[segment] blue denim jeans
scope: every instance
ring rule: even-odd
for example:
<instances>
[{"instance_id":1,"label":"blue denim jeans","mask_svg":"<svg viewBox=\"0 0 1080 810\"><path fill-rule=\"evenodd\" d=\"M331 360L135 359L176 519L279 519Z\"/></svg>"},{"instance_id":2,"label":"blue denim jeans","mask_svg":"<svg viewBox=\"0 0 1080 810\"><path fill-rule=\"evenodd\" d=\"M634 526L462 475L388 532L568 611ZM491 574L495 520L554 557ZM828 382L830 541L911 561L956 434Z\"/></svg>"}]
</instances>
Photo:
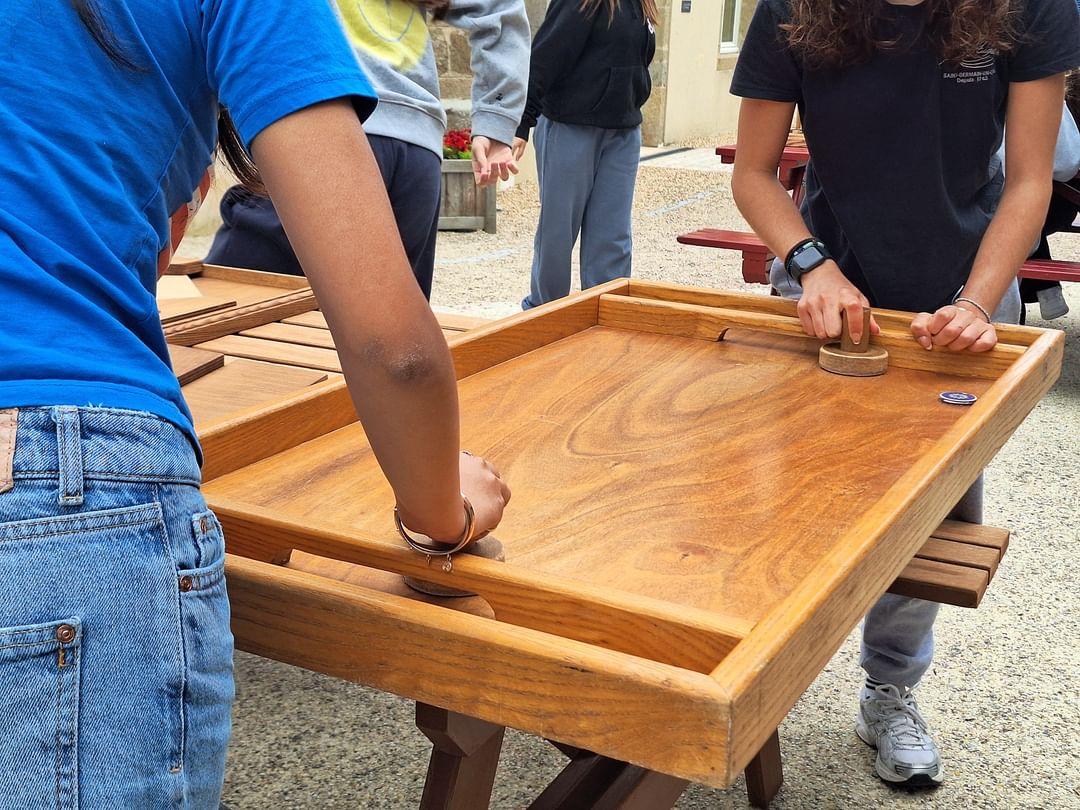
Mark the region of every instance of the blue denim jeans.
<instances>
[{"instance_id":1,"label":"blue denim jeans","mask_svg":"<svg viewBox=\"0 0 1080 810\"><path fill-rule=\"evenodd\" d=\"M864 618L860 662L868 676L880 682L908 688L916 686L931 666L934 650L933 626L940 607L939 603L885 593ZM981 475L950 513L949 518L974 523L983 523L983 479ZM1021 307L1018 283L1014 282L1006 292L992 316L995 323L1018 323ZM770 283L783 297L795 299L801 297L802 289L788 274L778 258L770 267Z\"/></svg>"},{"instance_id":2,"label":"blue denim jeans","mask_svg":"<svg viewBox=\"0 0 1080 810\"><path fill-rule=\"evenodd\" d=\"M0 411L0 807L4 810L95 810L107 808L218 808L233 699L232 640L224 578L224 544L221 527L199 494L200 473L194 450L179 429L149 414L105 409L60 407Z\"/></svg>"}]
</instances>

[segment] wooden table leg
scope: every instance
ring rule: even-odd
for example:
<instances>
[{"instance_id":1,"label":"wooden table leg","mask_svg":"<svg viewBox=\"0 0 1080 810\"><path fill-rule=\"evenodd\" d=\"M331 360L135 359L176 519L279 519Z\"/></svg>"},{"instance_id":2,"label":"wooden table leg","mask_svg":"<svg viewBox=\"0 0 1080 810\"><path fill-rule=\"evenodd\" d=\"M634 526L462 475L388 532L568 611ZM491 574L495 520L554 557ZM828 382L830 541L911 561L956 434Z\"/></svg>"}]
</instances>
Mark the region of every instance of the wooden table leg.
<instances>
[{"instance_id":1,"label":"wooden table leg","mask_svg":"<svg viewBox=\"0 0 1080 810\"><path fill-rule=\"evenodd\" d=\"M766 809L779 790L783 781L783 774L778 730L772 735L745 770L746 784L749 802L754 807Z\"/></svg>"},{"instance_id":2,"label":"wooden table leg","mask_svg":"<svg viewBox=\"0 0 1080 810\"><path fill-rule=\"evenodd\" d=\"M585 807L594 810L666 810L672 807L688 785L687 781L634 766L585 751L578 751L569 764L538 798L530 806L530 810L580 810Z\"/></svg>"},{"instance_id":3,"label":"wooden table leg","mask_svg":"<svg viewBox=\"0 0 1080 810\"><path fill-rule=\"evenodd\" d=\"M482 810L490 805L491 794L505 731L503 727L425 704L416 703L416 725L433 744L433 749L420 806L421 810Z\"/></svg>"}]
</instances>

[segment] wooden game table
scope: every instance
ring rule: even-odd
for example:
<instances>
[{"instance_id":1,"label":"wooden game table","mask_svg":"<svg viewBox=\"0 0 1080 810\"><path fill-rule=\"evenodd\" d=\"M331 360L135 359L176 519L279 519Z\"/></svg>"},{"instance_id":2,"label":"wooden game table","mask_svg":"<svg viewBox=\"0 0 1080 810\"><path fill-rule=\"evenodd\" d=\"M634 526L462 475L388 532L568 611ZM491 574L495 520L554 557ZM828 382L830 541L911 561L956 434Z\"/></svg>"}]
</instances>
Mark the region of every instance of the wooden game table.
<instances>
[{"instance_id":1,"label":"wooden game table","mask_svg":"<svg viewBox=\"0 0 1080 810\"><path fill-rule=\"evenodd\" d=\"M760 763L775 762L777 726L868 608L881 596L1060 373L1063 339L1059 332L1003 325L998 348L981 355L922 350L909 335L910 314L878 311L891 368L880 378L837 377L818 368L818 342L803 337L793 303L773 298L621 280L450 339L460 383L463 446L494 461L515 492L498 534L506 548L506 563L459 555L450 570L407 549L392 529L393 497L364 438L343 383L327 384L204 432L206 498L225 526L234 630L239 649L382 689L418 701L420 725L436 744L424 807L475 808L487 805L503 726L514 727L553 740L574 759L533 807L670 807L689 781L728 787L747 765L761 804L780 784ZM411 599L400 582L402 573L480 594L460 601ZM946 389L975 393L979 402L965 409L938 401ZM321 575L335 560L356 564L354 577ZM461 766L474 753L487 763L479 770Z\"/></svg>"}]
</instances>

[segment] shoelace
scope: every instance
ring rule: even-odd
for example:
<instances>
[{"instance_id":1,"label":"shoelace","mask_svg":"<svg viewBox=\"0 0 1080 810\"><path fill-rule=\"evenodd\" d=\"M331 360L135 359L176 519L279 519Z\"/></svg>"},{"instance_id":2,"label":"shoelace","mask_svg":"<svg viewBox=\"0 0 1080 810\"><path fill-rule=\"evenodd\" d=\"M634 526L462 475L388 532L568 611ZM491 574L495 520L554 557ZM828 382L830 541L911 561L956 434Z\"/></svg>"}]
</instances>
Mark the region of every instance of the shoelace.
<instances>
[{"instance_id":1,"label":"shoelace","mask_svg":"<svg viewBox=\"0 0 1080 810\"><path fill-rule=\"evenodd\" d=\"M927 733L928 725L920 713L913 693L909 691L902 695L895 685L884 684L873 687L876 700L885 716L883 720L889 732L900 746L920 748L924 745L923 737Z\"/></svg>"}]
</instances>

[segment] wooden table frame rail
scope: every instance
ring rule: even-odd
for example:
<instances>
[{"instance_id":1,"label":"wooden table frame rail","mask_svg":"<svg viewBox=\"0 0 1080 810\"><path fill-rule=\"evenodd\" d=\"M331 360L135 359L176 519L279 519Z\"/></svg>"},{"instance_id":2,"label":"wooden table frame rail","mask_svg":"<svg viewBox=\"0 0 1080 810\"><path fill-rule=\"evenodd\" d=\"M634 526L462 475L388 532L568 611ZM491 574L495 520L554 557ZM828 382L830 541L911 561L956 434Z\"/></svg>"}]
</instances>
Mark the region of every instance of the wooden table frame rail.
<instances>
[{"instance_id":1,"label":"wooden table frame rail","mask_svg":"<svg viewBox=\"0 0 1080 810\"><path fill-rule=\"evenodd\" d=\"M1061 369L1062 333L1019 327L1001 328L999 348L978 356L924 351L903 334L911 315L881 311L878 316L895 364L992 379L977 408L968 409L842 538L843 547L823 555L796 587L752 626L739 620L564 579L521 572L513 565L462 556L447 573L392 540L301 526L271 511L225 501L214 493L213 479L355 421L344 384L335 384L214 427L204 435L209 502L225 524L233 570L252 586L238 595L237 635L251 652L357 681L501 726L514 727L686 780L727 787L769 742L783 718L867 609L891 584L1016 427L1052 385ZM796 337L795 304L777 299L620 280L464 334L450 342L459 379L598 325L642 328L713 341L729 328L751 328ZM292 549L476 591L492 605L497 621L352 588L270 565ZM549 710L554 684L576 707L572 714ZM634 728L611 728L611 712L633 719ZM275 617L273 631L260 625L261 614ZM626 322L630 310L642 317Z\"/></svg>"}]
</instances>

